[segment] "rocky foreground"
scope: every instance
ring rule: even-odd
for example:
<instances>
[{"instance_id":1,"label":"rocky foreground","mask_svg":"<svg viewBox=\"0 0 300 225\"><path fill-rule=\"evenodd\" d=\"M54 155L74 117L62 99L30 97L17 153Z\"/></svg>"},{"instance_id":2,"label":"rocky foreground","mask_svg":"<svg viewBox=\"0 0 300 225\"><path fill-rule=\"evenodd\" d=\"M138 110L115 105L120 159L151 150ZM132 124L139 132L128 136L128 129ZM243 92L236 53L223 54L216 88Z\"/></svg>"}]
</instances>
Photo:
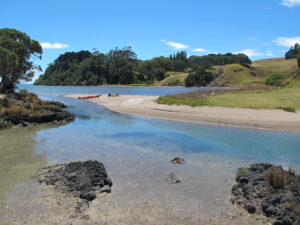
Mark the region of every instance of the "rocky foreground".
<instances>
[{"instance_id":1,"label":"rocky foreground","mask_svg":"<svg viewBox=\"0 0 300 225\"><path fill-rule=\"evenodd\" d=\"M7 128L15 126L26 126L43 123L64 124L75 119L73 114L65 110L66 106L60 102L52 101L44 101L38 98L38 96L32 93L27 93L27 91L22 91L19 93L13 93L1 96L0 101L0 129Z\"/></svg>"},{"instance_id":2,"label":"rocky foreground","mask_svg":"<svg viewBox=\"0 0 300 225\"><path fill-rule=\"evenodd\" d=\"M236 176L237 183L232 188L232 202L242 206L250 213L262 214L270 218L275 220L274 225L300 225L300 176L296 175L290 168L287 172L281 166L277 167L270 164L254 164L247 168L240 168Z\"/></svg>"},{"instance_id":3,"label":"rocky foreground","mask_svg":"<svg viewBox=\"0 0 300 225\"><path fill-rule=\"evenodd\" d=\"M91 201L97 197L96 193L111 192L112 182L108 177L105 168L103 164L97 161L88 161L80 162L82 161L72 162L68 164L60 164L48 167L43 169L41 174L37 178L40 183L44 183L47 185L55 185L56 188L64 193L72 194L72 196Z\"/></svg>"}]
</instances>

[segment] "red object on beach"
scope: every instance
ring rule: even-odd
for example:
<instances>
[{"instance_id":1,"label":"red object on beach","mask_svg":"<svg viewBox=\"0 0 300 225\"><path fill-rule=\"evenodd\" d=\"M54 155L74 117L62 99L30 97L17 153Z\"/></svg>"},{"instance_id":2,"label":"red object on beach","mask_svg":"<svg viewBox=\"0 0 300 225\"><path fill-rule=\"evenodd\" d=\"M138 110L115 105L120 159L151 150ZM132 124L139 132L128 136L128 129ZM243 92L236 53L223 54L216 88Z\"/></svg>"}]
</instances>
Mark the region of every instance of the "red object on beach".
<instances>
[{"instance_id":1,"label":"red object on beach","mask_svg":"<svg viewBox=\"0 0 300 225\"><path fill-rule=\"evenodd\" d=\"M78 99L88 99L100 97L102 94L98 94L100 95L88 96L82 97L78 97Z\"/></svg>"}]
</instances>

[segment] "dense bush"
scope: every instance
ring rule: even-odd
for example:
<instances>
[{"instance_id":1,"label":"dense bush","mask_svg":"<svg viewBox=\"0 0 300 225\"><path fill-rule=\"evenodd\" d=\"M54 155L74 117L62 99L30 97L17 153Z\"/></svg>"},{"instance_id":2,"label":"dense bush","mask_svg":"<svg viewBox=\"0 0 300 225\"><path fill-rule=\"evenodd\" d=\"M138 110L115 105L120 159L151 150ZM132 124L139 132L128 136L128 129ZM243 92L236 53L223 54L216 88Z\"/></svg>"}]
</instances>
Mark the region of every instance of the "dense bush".
<instances>
[{"instance_id":1,"label":"dense bush","mask_svg":"<svg viewBox=\"0 0 300 225\"><path fill-rule=\"evenodd\" d=\"M248 67L251 63L250 59L245 54L233 54L229 53L224 55L218 54L219 55L211 54L207 56L192 56L188 58L186 52L182 51L170 56L169 58L163 56L154 58L150 60L138 60L136 55L129 46L122 49L114 49L105 54L96 51L92 53L88 51L68 52L59 56L53 63L49 65L45 72L35 83L37 85L91 85L114 84L152 84L156 81L160 81L166 78L166 71L178 71L193 70L187 82L189 86L203 86L213 79L208 72L204 77L196 75L200 67L205 70L215 65L222 65L234 63L240 64ZM176 81L175 85L182 85L184 84ZM203 78L205 81L199 81Z\"/></svg>"}]
</instances>

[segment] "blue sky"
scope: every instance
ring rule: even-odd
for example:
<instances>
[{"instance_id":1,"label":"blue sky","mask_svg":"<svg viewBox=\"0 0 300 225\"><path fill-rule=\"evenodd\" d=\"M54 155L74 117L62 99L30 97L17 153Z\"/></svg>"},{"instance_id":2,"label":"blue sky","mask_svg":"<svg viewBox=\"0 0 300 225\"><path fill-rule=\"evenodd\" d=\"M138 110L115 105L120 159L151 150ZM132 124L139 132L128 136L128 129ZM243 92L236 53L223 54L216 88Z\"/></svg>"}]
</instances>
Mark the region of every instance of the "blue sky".
<instances>
[{"instance_id":1,"label":"blue sky","mask_svg":"<svg viewBox=\"0 0 300 225\"><path fill-rule=\"evenodd\" d=\"M285 51L293 44L300 41L299 21L300 17L300 0L254 0L250 1L242 0L129 0L53 0L49 1L33 0L1 0L0 28L14 28L26 33L32 38L42 43L44 48L43 58L39 63L44 68L61 54L68 51L89 50L96 48L102 52L106 52L115 47L122 47L130 45L137 54L139 59L149 59L160 55L167 56L178 51L185 50L190 55L203 55L211 53L244 52L253 59L283 56Z\"/></svg>"}]
</instances>

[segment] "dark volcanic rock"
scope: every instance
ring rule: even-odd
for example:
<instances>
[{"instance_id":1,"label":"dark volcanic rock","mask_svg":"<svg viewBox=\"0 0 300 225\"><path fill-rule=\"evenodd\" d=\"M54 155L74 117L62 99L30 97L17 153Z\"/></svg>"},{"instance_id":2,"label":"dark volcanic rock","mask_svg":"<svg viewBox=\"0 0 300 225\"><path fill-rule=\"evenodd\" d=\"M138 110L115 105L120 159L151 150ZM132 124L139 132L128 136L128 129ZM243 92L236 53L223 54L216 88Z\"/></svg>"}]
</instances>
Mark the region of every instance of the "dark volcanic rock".
<instances>
[{"instance_id":1,"label":"dark volcanic rock","mask_svg":"<svg viewBox=\"0 0 300 225\"><path fill-rule=\"evenodd\" d=\"M183 164L185 160L184 159L179 157L176 157L170 161L174 164Z\"/></svg>"},{"instance_id":2,"label":"dark volcanic rock","mask_svg":"<svg viewBox=\"0 0 300 225\"><path fill-rule=\"evenodd\" d=\"M105 168L103 164L97 161L86 161L82 162L72 162L68 164L61 164L45 168L42 175L39 175L37 178L40 183L44 183L48 185L54 185L60 190L66 193L69 193L76 197L90 201L94 200L97 196L95 191L104 192L110 192L112 184L111 180L108 177Z\"/></svg>"},{"instance_id":3,"label":"dark volcanic rock","mask_svg":"<svg viewBox=\"0 0 300 225\"><path fill-rule=\"evenodd\" d=\"M277 218L273 225L300 225L300 177L292 173L283 170L282 167L276 167L270 164L254 164L245 170L249 171L237 179L237 183L232 188L232 202L242 206L250 213L261 213L268 217ZM273 184L275 182L280 182L281 179L284 179L284 185ZM270 176L275 170L277 174Z\"/></svg>"}]
</instances>

